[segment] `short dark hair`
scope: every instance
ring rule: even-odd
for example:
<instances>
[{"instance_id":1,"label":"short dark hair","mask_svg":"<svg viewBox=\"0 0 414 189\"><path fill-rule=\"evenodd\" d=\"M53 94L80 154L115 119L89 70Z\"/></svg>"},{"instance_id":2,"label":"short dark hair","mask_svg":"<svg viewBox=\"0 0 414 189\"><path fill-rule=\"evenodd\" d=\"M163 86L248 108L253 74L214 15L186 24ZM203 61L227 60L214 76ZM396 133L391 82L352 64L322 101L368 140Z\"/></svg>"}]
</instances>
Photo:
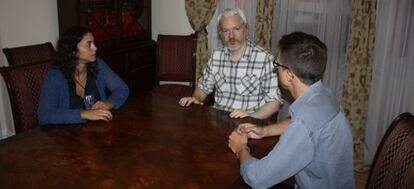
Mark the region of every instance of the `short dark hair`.
<instances>
[{"instance_id":1,"label":"short dark hair","mask_svg":"<svg viewBox=\"0 0 414 189\"><path fill-rule=\"evenodd\" d=\"M279 50L279 55L284 65L290 69L304 84L310 85L322 79L325 69L327 61L327 46L316 37L312 35L301 32L294 32L281 37L278 44Z\"/></svg>"}]
</instances>

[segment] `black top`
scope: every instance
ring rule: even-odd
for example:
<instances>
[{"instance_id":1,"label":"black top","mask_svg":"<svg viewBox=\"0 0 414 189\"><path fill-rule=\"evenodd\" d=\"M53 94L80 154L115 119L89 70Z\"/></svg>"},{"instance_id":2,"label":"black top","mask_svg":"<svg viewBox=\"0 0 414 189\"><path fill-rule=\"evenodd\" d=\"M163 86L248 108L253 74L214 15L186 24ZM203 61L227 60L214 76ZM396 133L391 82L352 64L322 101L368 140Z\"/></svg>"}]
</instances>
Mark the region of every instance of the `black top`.
<instances>
[{"instance_id":1,"label":"black top","mask_svg":"<svg viewBox=\"0 0 414 189\"><path fill-rule=\"evenodd\" d=\"M90 109L93 104L97 101L101 99L96 84L96 78L89 72L88 71L87 78L87 79L85 87L85 94L84 98L81 97L76 94L76 86L70 87L69 88L70 104L70 108L73 109ZM88 104L86 101L87 99L89 102Z\"/></svg>"}]
</instances>

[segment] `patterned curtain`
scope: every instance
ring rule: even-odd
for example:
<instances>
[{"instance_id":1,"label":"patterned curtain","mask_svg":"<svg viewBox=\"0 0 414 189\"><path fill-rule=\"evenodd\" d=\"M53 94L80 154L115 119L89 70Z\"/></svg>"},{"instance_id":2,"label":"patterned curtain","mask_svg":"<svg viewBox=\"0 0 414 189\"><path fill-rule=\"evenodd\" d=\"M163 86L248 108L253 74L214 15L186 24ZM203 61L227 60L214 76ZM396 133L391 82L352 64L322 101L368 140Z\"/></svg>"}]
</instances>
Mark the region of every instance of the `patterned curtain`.
<instances>
[{"instance_id":1,"label":"patterned curtain","mask_svg":"<svg viewBox=\"0 0 414 189\"><path fill-rule=\"evenodd\" d=\"M368 168L364 162L364 137L366 114L371 81L372 77L373 59L375 36L376 6L376 0L352 0L352 17L351 30L349 38L349 44L347 52L346 74L344 86L342 103L346 114L351 124L353 132L354 153L355 169L358 171L366 171Z\"/></svg>"},{"instance_id":2,"label":"patterned curtain","mask_svg":"<svg viewBox=\"0 0 414 189\"><path fill-rule=\"evenodd\" d=\"M211 19L215 12L217 4L217 0L185 0L185 7L188 19L192 27L196 32L197 41L196 58L196 78L198 79L201 74L204 67L207 63L208 59L208 48L207 33L206 28Z\"/></svg>"},{"instance_id":3,"label":"patterned curtain","mask_svg":"<svg viewBox=\"0 0 414 189\"><path fill-rule=\"evenodd\" d=\"M257 2L256 15L256 20L255 39L255 43L260 46L268 50L270 50L271 46L272 33L273 9L273 4L274 0L258 0Z\"/></svg>"}]
</instances>

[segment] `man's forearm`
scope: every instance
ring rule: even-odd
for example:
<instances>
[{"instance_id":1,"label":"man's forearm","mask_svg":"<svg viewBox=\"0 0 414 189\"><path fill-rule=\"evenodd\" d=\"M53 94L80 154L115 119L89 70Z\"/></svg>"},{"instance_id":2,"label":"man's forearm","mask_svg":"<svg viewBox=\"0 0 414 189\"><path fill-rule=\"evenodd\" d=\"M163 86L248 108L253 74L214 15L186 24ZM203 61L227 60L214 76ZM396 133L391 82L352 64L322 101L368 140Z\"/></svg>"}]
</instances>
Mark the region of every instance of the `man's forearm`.
<instances>
[{"instance_id":1,"label":"man's forearm","mask_svg":"<svg viewBox=\"0 0 414 189\"><path fill-rule=\"evenodd\" d=\"M255 112L251 114L251 118L252 117L260 119L264 119L268 118L273 114L278 111L279 111L280 107L280 103L277 101L270 101L265 104Z\"/></svg>"},{"instance_id":2,"label":"man's forearm","mask_svg":"<svg viewBox=\"0 0 414 189\"><path fill-rule=\"evenodd\" d=\"M271 136L276 136L280 135L287 129L291 119L289 118L291 117L284 119L284 120L274 124L266 126L265 129L266 137Z\"/></svg>"},{"instance_id":3,"label":"man's forearm","mask_svg":"<svg viewBox=\"0 0 414 189\"><path fill-rule=\"evenodd\" d=\"M193 96L194 98L201 102L204 101L204 100L207 96L207 94L203 92L200 88L196 87L195 92L194 90Z\"/></svg>"},{"instance_id":4,"label":"man's forearm","mask_svg":"<svg viewBox=\"0 0 414 189\"><path fill-rule=\"evenodd\" d=\"M250 151L246 150L248 149L244 149L239 152L239 157L240 163L244 161L246 159L250 157L251 157Z\"/></svg>"}]
</instances>

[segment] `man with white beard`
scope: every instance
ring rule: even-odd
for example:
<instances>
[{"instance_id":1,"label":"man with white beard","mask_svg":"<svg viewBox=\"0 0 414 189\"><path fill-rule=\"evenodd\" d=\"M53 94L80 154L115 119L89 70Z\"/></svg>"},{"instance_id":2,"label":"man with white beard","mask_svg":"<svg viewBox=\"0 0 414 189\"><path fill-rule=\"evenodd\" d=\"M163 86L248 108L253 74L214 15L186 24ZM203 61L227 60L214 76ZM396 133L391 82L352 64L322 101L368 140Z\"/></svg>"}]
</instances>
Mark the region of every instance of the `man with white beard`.
<instances>
[{"instance_id":1,"label":"man with white beard","mask_svg":"<svg viewBox=\"0 0 414 189\"><path fill-rule=\"evenodd\" d=\"M244 13L239 9L225 9L218 17L218 32L224 47L214 50L194 92L192 97L184 97L180 99L179 104L185 107L195 104L203 105L204 100L208 94L214 92L214 107L223 110L230 112L229 116L233 118L241 118L249 116L261 119L267 118L279 110L282 101L279 89L276 75L272 71L272 63L274 58L269 52L247 40L248 26Z\"/></svg>"}]
</instances>

